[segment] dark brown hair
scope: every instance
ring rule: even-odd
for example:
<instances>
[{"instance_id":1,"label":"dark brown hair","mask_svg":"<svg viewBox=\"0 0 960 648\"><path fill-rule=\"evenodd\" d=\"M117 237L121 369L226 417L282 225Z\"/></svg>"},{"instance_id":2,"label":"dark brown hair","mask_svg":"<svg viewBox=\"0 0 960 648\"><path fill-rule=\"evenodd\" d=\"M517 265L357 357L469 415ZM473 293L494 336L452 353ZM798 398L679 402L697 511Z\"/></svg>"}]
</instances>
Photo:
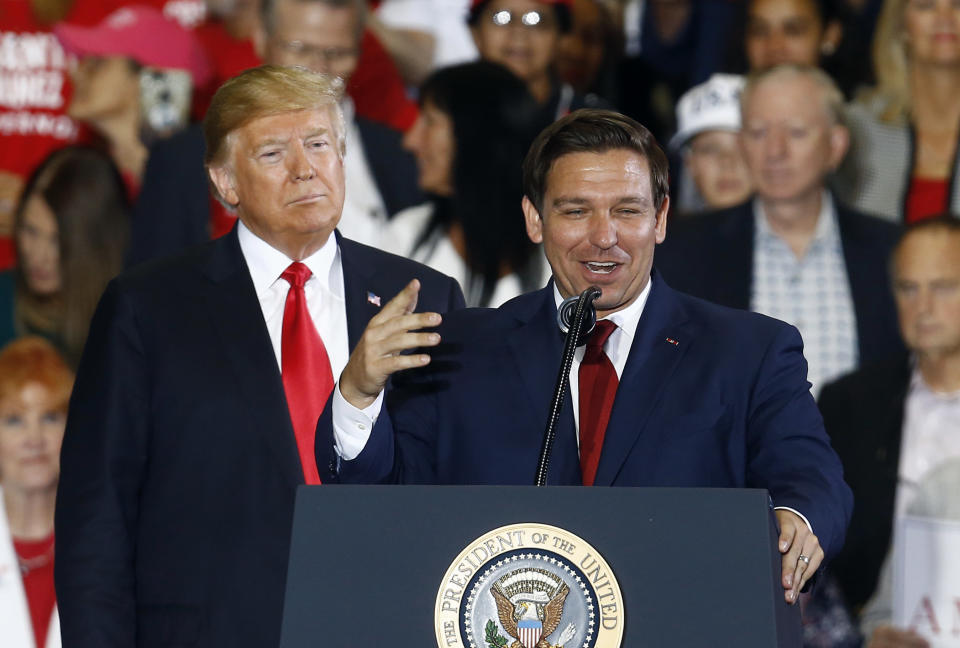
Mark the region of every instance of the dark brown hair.
<instances>
[{"instance_id":1,"label":"dark brown hair","mask_svg":"<svg viewBox=\"0 0 960 648\"><path fill-rule=\"evenodd\" d=\"M669 191L669 166L666 156L651 133L643 126L631 118L611 110L581 109L567 115L543 130L533 143L524 161L523 168L523 180L524 192L542 215L548 175L555 161L564 155L583 152L598 153L621 149L634 151L646 159L650 168L654 207L659 211Z\"/></svg>"},{"instance_id":2,"label":"dark brown hair","mask_svg":"<svg viewBox=\"0 0 960 648\"><path fill-rule=\"evenodd\" d=\"M15 324L19 332L41 332L61 341L69 361L74 364L78 361L97 302L106 285L122 268L129 227L129 208L126 190L119 172L109 156L92 148L73 146L56 150L38 166L26 184L15 212L14 241L18 242L28 201L35 196L43 200L52 212L56 221L59 243L59 267L62 288L56 295L46 296L31 293L21 269L16 269Z\"/></svg>"}]
</instances>

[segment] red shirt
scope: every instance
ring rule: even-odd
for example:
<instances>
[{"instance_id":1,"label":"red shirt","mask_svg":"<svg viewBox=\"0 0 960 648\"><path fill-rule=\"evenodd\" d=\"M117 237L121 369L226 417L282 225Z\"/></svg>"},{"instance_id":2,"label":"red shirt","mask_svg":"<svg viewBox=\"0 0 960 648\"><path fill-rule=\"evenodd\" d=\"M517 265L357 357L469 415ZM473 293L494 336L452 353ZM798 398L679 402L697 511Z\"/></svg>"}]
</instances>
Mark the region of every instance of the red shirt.
<instances>
[{"instance_id":1,"label":"red shirt","mask_svg":"<svg viewBox=\"0 0 960 648\"><path fill-rule=\"evenodd\" d=\"M80 126L65 114L72 94L65 53L52 32L52 25L41 24L34 15L29 0L4 0L0 5L0 74L0 136L4 144L0 147L0 171L7 171L25 177L53 150L77 141L80 135ZM75 2L65 18L67 22L84 25L96 25L110 9L105 3L89 0Z\"/></svg>"},{"instance_id":2,"label":"red shirt","mask_svg":"<svg viewBox=\"0 0 960 648\"><path fill-rule=\"evenodd\" d=\"M346 90L354 102L357 115L379 122L400 131L406 131L416 119L418 112L417 104L407 97L402 79L396 66L388 53L378 40L370 31L366 29L361 42L361 55L356 69L351 78Z\"/></svg>"},{"instance_id":3,"label":"red shirt","mask_svg":"<svg viewBox=\"0 0 960 648\"><path fill-rule=\"evenodd\" d=\"M195 119L201 120L215 91L226 81L246 69L259 66L261 62L255 51L251 40L235 40L227 31L221 22L214 20L209 20L195 28L194 33L204 50L213 67L213 79L203 88L196 88L193 104L193 115Z\"/></svg>"},{"instance_id":4,"label":"red shirt","mask_svg":"<svg viewBox=\"0 0 960 648\"><path fill-rule=\"evenodd\" d=\"M914 176L911 181L907 197L906 205L905 222L911 224L943 213L948 210L948 194L949 184L947 179L931 179Z\"/></svg>"},{"instance_id":5,"label":"red shirt","mask_svg":"<svg viewBox=\"0 0 960 648\"><path fill-rule=\"evenodd\" d=\"M29 570L22 576L37 646L42 648L45 643L56 601L54 582L54 533L41 541L26 541L13 539L15 552L23 560L28 561Z\"/></svg>"}]
</instances>

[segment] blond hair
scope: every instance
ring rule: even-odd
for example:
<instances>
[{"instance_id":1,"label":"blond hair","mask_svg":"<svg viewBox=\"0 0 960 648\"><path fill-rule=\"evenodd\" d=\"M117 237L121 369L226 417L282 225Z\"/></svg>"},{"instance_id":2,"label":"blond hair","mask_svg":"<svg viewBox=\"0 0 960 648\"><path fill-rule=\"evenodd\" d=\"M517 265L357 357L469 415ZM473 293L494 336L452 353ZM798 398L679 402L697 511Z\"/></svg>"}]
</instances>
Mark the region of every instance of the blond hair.
<instances>
[{"instance_id":1,"label":"blond hair","mask_svg":"<svg viewBox=\"0 0 960 648\"><path fill-rule=\"evenodd\" d=\"M908 0L885 0L877 24L872 46L873 64L877 85L864 95L863 100L879 102L881 107L879 116L882 121L889 123L901 122L906 119L911 107L909 79L909 60L906 43L904 14Z\"/></svg>"},{"instance_id":2,"label":"blond hair","mask_svg":"<svg viewBox=\"0 0 960 648\"><path fill-rule=\"evenodd\" d=\"M783 64L754 72L748 76L740 97L741 116L743 115L751 94L760 85L770 80L778 79L787 80L798 78L808 79L814 83L820 90L824 110L830 122L831 126L844 124L844 96L832 78L819 68L807 65L793 64Z\"/></svg>"},{"instance_id":3,"label":"blond hair","mask_svg":"<svg viewBox=\"0 0 960 648\"><path fill-rule=\"evenodd\" d=\"M224 83L214 95L205 117L203 127L206 147L205 160L206 167L218 167L227 164L233 134L246 124L260 118L290 112L327 107L330 111L341 157L345 154L345 130L344 119L338 103L343 93L343 82L338 77L312 72L302 67L263 65L243 72Z\"/></svg>"}]
</instances>

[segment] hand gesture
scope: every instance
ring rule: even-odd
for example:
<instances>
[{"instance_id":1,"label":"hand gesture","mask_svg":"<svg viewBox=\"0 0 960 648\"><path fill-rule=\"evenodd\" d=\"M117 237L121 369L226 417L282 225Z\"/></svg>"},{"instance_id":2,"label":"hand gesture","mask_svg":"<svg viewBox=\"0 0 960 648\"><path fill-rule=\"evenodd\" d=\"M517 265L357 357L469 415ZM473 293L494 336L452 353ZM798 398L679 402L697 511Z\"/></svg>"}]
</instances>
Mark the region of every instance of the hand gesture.
<instances>
[{"instance_id":1,"label":"hand gesture","mask_svg":"<svg viewBox=\"0 0 960 648\"><path fill-rule=\"evenodd\" d=\"M438 345L441 336L433 332L413 332L428 327L440 325L441 317L438 313L414 313L420 288L419 280L414 279L370 320L340 377L339 389L345 400L358 409L364 409L373 403L384 387L389 376L398 371L427 365L431 361L428 354L401 354L407 350Z\"/></svg>"}]
</instances>

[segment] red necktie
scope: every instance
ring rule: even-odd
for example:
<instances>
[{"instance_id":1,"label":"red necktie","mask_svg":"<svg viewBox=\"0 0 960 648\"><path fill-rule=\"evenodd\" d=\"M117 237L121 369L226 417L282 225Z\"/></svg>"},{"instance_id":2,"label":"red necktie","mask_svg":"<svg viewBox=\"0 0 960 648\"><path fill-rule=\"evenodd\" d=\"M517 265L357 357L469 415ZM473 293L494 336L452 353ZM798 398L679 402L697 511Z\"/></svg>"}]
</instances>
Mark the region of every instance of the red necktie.
<instances>
[{"instance_id":1,"label":"red necktie","mask_svg":"<svg viewBox=\"0 0 960 648\"><path fill-rule=\"evenodd\" d=\"M321 484L314 454L317 421L334 387L334 382L327 352L309 314L304 288L304 284L312 274L307 266L299 262L293 262L280 276L291 285L286 298L283 317L281 349L282 378L306 484Z\"/></svg>"},{"instance_id":2,"label":"red necktie","mask_svg":"<svg viewBox=\"0 0 960 648\"><path fill-rule=\"evenodd\" d=\"M583 485L593 485L602 449L605 432L619 382L614 366L604 351L604 344L616 327L614 323L608 320L601 320L596 323L596 328L587 343L585 353L579 369L579 418L580 460Z\"/></svg>"}]
</instances>

